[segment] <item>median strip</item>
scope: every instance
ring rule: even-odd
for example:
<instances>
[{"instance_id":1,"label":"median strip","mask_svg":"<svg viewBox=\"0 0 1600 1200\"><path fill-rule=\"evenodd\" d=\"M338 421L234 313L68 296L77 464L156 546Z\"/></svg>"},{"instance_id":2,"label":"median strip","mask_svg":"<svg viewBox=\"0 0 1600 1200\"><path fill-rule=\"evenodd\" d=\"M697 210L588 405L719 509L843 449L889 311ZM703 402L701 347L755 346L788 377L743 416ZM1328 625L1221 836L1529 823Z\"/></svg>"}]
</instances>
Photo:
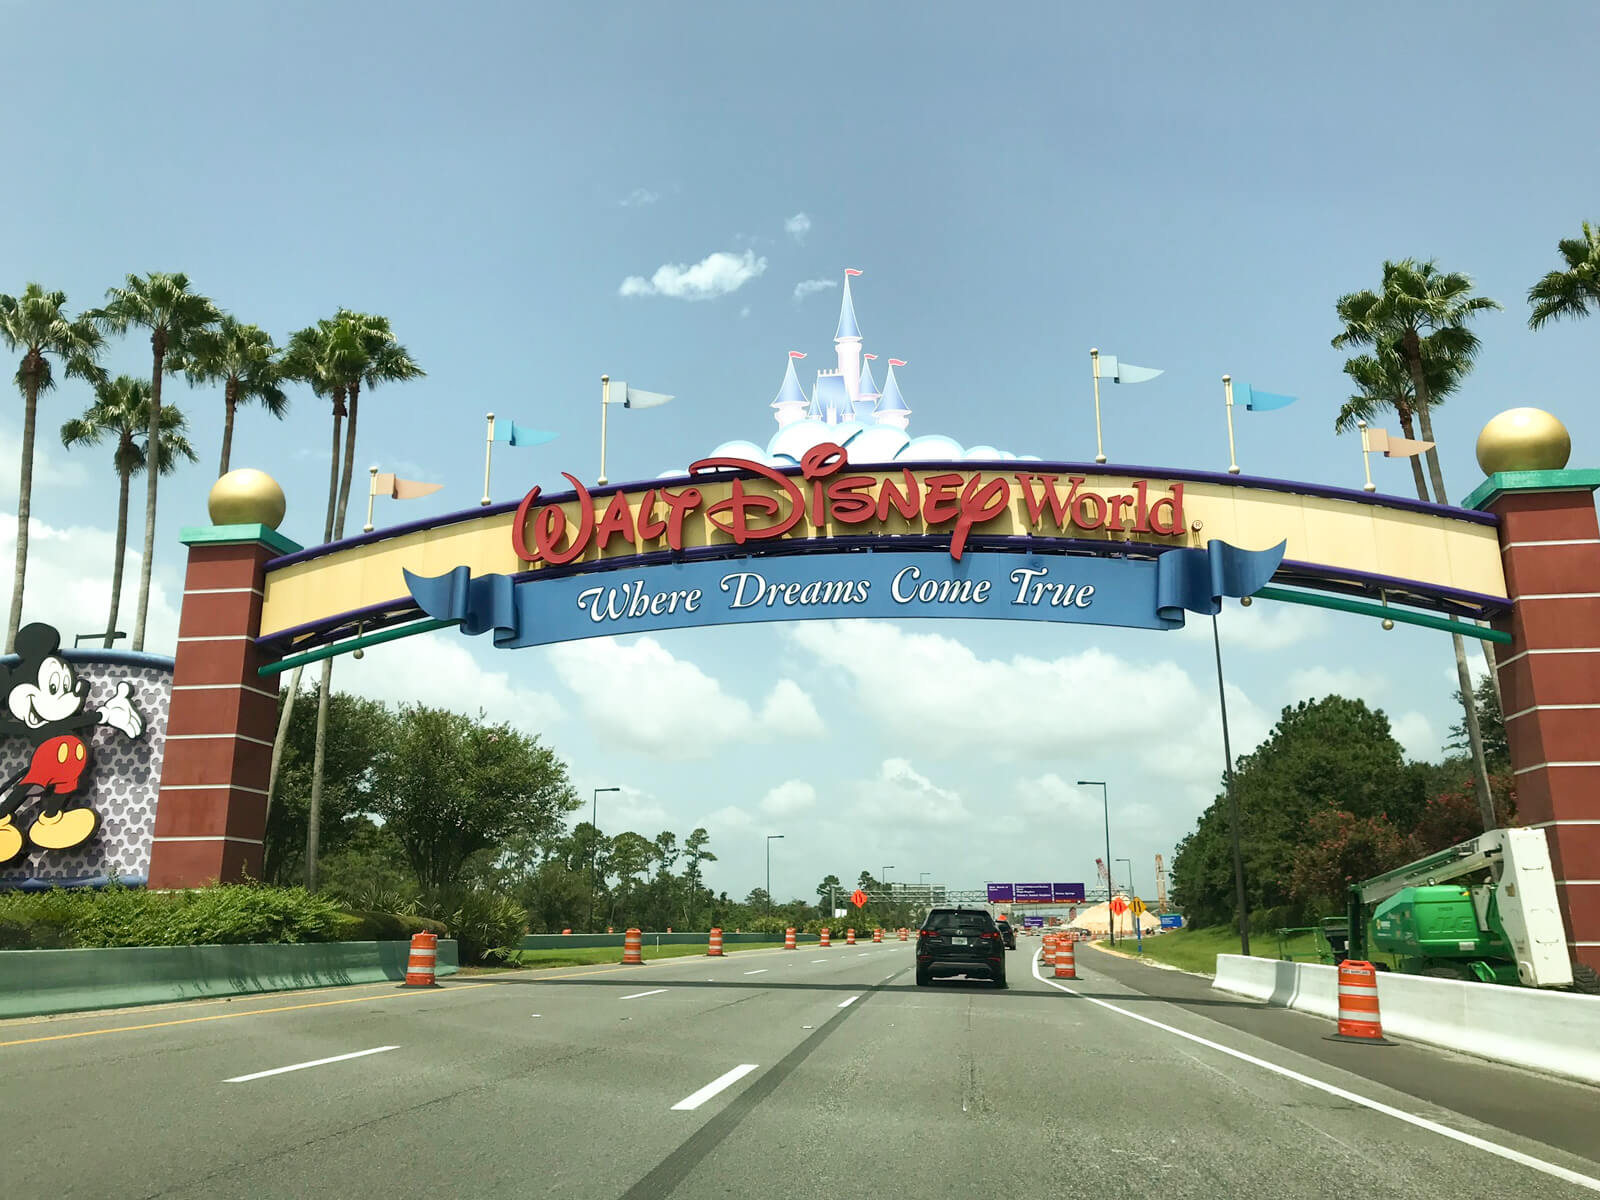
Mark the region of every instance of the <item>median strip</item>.
<instances>
[{"instance_id":1,"label":"median strip","mask_svg":"<svg viewBox=\"0 0 1600 1200\"><path fill-rule=\"evenodd\" d=\"M758 1069L758 1064L741 1064L717 1078L671 1107L672 1111L689 1111L695 1109L751 1072Z\"/></svg>"},{"instance_id":2,"label":"median strip","mask_svg":"<svg viewBox=\"0 0 1600 1200\"><path fill-rule=\"evenodd\" d=\"M368 1056L398 1049L398 1046L388 1045L364 1050L290 1065L225 1079L224 1083L240 1083Z\"/></svg>"}]
</instances>

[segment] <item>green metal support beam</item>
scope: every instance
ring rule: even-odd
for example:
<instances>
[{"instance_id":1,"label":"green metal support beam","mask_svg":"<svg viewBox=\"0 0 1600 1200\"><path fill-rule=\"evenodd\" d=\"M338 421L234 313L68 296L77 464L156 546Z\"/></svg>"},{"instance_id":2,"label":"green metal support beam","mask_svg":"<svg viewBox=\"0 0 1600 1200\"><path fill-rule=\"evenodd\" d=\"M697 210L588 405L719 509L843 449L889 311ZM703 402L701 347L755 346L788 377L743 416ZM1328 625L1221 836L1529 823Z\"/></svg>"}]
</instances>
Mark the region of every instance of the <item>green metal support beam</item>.
<instances>
[{"instance_id":1,"label":"green metal support beam","mask_svg":"<svg viewBox=\"0 0 1600 1200\"><path fill-rule=\"evenodd\" d=\"M1324 595L1268 586L1255 593L1256 597L1323 608L1439 630L1498 644L1509 644L1512 640L1511 634L1457 619L1395 608L1366 601L1355 600L1340 596Z\"/></svg>"},{"instance_id":2,"label":"green metal support beam","mask_svg":"<svg viewBox=\"0 0 1600 1200\"><path fill-rule=\"evenodd\" d=\"M429 619L372 633L286 657L275 663L259 668L258 674L262 676L274 676L286 670L371 646L455 625L459 622Z\"/></svg>"}]
</instances>

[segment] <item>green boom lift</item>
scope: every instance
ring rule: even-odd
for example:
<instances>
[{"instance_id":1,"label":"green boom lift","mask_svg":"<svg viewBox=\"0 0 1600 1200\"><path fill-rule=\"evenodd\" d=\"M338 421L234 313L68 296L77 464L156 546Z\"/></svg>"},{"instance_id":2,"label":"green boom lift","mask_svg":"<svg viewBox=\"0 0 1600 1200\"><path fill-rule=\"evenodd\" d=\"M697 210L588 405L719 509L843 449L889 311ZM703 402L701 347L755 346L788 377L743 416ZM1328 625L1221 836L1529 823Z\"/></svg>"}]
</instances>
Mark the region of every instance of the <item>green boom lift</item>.
<instances>
[{"instance_id":1,"label":"green boom lift","mask_svg":"<svg viewBox=\"0 0 1600 1200\"><path fill-rule=\"evenodd\" d=\"M1584 991L1600 990L1600 982L1591 968L1572 965L1557 899L1548 847L1543 829L1497 829L1350 887L1348 894L1348 947L1338 960L1368 958L1366 909L1373 904L1371 948L1394 955L1399 968L1407 973L1543 988L1574 988Z\"/></svg>"}]
</instances>

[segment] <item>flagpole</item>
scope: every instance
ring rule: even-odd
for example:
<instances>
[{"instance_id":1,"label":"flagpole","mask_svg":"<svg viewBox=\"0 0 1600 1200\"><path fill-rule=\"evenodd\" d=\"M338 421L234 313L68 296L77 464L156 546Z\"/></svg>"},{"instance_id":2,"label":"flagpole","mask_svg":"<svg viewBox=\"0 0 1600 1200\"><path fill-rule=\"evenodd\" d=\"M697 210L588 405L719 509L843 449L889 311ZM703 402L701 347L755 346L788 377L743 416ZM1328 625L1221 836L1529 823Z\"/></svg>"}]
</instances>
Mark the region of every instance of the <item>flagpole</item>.
<instances>
[{"instance_id":1,"label":"flagpole","mask_svg":"<svg viewBox=\"0 0 1600 1200\"><path fill-rule=\"evenodd\" d=\"M1237 475L1241 472L1236 460L1235 441L1232 414L1234 404L1231 375L1225 374L1221 377L1224 385L1230 463L1228 473Z\"/></svg>"},{"instance_id":2,"label":"flagpole","mask_svg":"<svg viewBox=\"0 0 1600 1200\"><path fill-rule=\"evenodd\" d=\"M362 531L369 533L373 531L374 500L376 495L376 481L379 468L375 465L369 468L370 480L366 522Z\"/></svg>"},{"instance_id":3,"label":"flagpole","mask_svg":"<svg viewBox=\"0 0 1600 1200\"><path fill-rule=\"evenodd\" d=\"M1098 348L1090 348L1093 383L1097 445L1096 463L1103 464L1108 461L1103 451L1102 427L1100 406Z\"/></svg>"},{"instance_id":4,"label":"flagpole","mask_svg":"<svg viewBox=\"0 0 1600 1200\"><path fill-rule=\"evenodd\" d=\"M486 414L487 430L484 477L484 492L479 504L486 507L491 503L490 492L490 477L492 450L494 438L494 426L495 416L493 412Z\"/></svg>"},{"instance_id":5,"label":"flagpole","mask_svg":"<svg viewBox=\"0 0 1600 1200\"><path fill-rule=\"evenodd\" d=\"M1362 456L1365 478L1364 491L1375 492L1376 488L1371 476L1370 469L1368 426L1364 421L1358 421L1358 427L1360 432Z\"/></svg>"},{"instance_id":6,"label":"flagpole","mask_svg":"<svg viewBox=\"0 0 1600 1200\"><path fill-rule=\"evenodd\" d=\"M600 455L600 468L597 483L602 486L606 484L606 448L607 410L609 403L609 375L602 375L602 409Z\"/></svg>"}]
</instances>

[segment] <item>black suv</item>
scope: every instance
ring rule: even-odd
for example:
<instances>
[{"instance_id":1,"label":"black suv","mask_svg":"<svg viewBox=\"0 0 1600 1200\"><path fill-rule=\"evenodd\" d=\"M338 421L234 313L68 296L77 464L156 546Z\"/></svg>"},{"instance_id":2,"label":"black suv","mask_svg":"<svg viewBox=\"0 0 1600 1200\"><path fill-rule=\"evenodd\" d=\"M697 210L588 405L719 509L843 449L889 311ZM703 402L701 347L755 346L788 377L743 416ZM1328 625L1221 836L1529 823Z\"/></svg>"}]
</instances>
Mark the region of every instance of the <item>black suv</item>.
<instances>
[{"instance_id":1,"label":"black suv","mask_svg":"<svg viewBox=\"0 0 1600 1200\"><path fill-rule=\"evenodd\" d=\"M1002 917L995 920L1007 950L1016 950L1016 935L1008 920Z\"/></svg>"},{"instance_id":2,"label":"black suv","mask_svg":"<svg viewBox=\"0 0 1600 1200\"><path fill-rule=\"evenodd\" d=\"M916 951L916 982L918 986L928 986L937 974L985 975L1000 988L1006 988L1005 940L994 918L985 908L932 908L919 930Z\"/></svg>"}]
</instances>

